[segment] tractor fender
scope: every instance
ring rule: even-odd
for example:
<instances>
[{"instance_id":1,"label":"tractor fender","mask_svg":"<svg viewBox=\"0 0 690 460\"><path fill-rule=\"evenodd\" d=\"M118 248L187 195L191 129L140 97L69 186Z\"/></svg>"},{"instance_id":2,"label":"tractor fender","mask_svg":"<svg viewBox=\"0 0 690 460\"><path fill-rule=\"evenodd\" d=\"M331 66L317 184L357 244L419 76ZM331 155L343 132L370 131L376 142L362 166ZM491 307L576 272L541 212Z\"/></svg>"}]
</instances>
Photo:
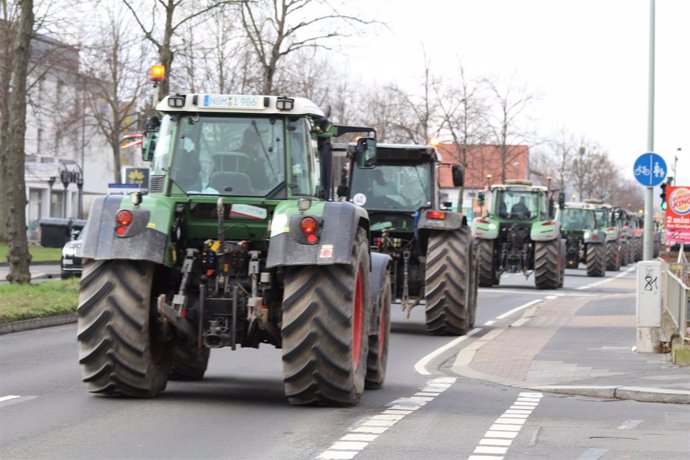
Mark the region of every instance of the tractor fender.
<instances>
[{"instance_id":1,"label":"tractor fender","mask_svg":"<svg viewBox=\"0 0 690 460\"><path fill-rule=\"evenodd\" d=\"M489 240L497 239L499 234L500 226L499 222L497 220L490 217L478 217L473 220L472 229L472 233L475 238L482 239L491 239Z\"/></svg>"},{"instance_id":2,"label":"tractor fender","mask_svg":"<svg viewBox=\"0 0 690 460\"><path fill-rule=\"evenodd\" d=\"M591 232L585 232L585 236L584 241L585 244L605 244L606 240L606 233L602 231L593 231Z\"/></svg>"},{"instance_id":3,"label":"tractor fender","mask_svg":"<svg viewBox=\"0 0 690 460\"><path fill-rule=\"evenodd\" d=\"M429 212L440 212L427 209L420 213L417 228L420 229L443 230L455 230L461 228L466 222L466 218L460 213L456 212L440 211L444 213L444 219L437 219L429 218Z\"/></svg>"},{"instance_id":4,"label":"tractor fender","mask_svg":"<svg viewBox=\"0 0 690 460\"><path fill-rule=\"evenodd\" d=\"M560 224L554 221L550 221L546 222L536 222L532 225L530 233L530 237L532 241L549 241L554 240L561 237L560 228Z\"/></svg>"},{"instance_id":5,"label":"tractor fender","mask_svg":"<svg viewBox=\"0 0 690 460\"><path fill-rule=\"evenodd\" d=\"M366 229L368 238L369 217L365 209L348 202L325 202L322 206L313 206L315 210L300 211L294 206L277 207L271 227L271 233L266 265L269 268L280 266L350 264L352 260L352 249L358 229L362 227ZM319 222L319 241L315 244L309 244L300 229L300 221L307 216L315 217Z\"/></svg>"},{"instance_id":6,"label":"tractor fender","mask_svg":"<svg viewBox=\"0 0 690 460\"><path fill-rule=\"evenodd\" d=\"M151 221L151 211L147 209L133 209L128 197L124 197L120 195L110 195L98 198L93 202L85 231L86 231L82 247L82 257L89 259L101 260L108 259L123 259L149 261L162 264L166 261L167 234L155 229ZM133 215L133 221L124 234L120 236L116 234L116 215L120 209L129 209Z\"/></svg>"}]
</instances>

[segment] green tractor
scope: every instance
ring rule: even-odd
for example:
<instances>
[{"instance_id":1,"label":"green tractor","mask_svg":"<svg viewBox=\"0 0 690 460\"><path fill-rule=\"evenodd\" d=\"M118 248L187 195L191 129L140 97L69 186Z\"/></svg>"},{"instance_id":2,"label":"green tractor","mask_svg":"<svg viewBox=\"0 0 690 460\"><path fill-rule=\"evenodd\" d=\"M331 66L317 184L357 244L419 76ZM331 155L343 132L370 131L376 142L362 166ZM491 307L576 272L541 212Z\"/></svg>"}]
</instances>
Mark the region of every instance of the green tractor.
<instances>
[{"instance_id":1,"label":"green tractor","mask_svg":"<svg viewBox=\"0 0 690 460\"><path fill-rule=\"evenodd\" d=\"M585 202L590 204L594 207L596 228L604 232L606 236L606 271L619 271L622 265L623 259L623 237L620 230L616 225L615 213L613 207L599 199L586 199Z\"/></svg>"},{"instance_id":2,"label":"green tractor","mask_svg":"<svg viewBox=\"0 0 690 460\"><path fill-rule=\"evenodd\" d=\"M490 199L488 215L473 219L472 231L479 241L480 251L479 285L487 287L499 285L501 274L522 272L528 278L534 271L535 277L535 284L538 289L556 289L563 286L565 271L565 243L561 236L560 225L555 218L555 207L551 191L542 186L534 186L530 180L507 180L505 184L490 186ZM559 208L565 204L562 194L559 198Z\"/></svg>"},{"instance_id":3,"label":"green tractor","mask_svg":"<svg viewBox=\"0 0 690 460\"><path fill-rule=\"evenodd\" d=\"M392 257L392 293L407 314L424 298L427 332L437 335L464 335L473 327L476 315L478 278L478 254L466 218L459 212L450 210L451 203L441 203L438 181L440 158L434 146L421 145L379 144L375 163L352 166L340 194L367 210L371 223L371 249ZM459 165L449 166L454 186L459 188L462 197L463 171Z\"/></svg>"},{"instance_id":4,"label":"green tractor","mask_svg":"<svg viewBox=\"0 0 690 460\"><path fill-rule=\"evenodd\" d=\"M152 161L148 194L102 197L93 204L83 244L84 265L78 307L78 343L82 377L93 393L151 398L163 392L169 379L200 380L205 374L211 348L259 347L262 342L282 349L284 389L290 404L351 405L358 403L364 388L380 388L384 382L389 335L390 286L387 256L369 252L369 219L366 210L351 203L334 201L331 140L342 134L373 129L331 125L323 111L307 99L269 96L190 94L165 97L156 107L161 116L150 119L145 136L144 158ZM375 157L376 138L363 137L356 147L355 160L363 162Z\"/></svg>"},{"instance_id":5,"label":"green tractor","mask_svg":"<svg viewBox=\"0 0 690 460\"><path fill-rule=\"evenodd\" d=\"M561 231L566 241L566 268L578 268L581 262L585 264L588 276L597 277L604 277L606 268L606 233L602 230L597 228L593 204L586 203L578 203L568 202L563 209L558 211L558 219L561 225Z\"/></svg>"}]
</instances>

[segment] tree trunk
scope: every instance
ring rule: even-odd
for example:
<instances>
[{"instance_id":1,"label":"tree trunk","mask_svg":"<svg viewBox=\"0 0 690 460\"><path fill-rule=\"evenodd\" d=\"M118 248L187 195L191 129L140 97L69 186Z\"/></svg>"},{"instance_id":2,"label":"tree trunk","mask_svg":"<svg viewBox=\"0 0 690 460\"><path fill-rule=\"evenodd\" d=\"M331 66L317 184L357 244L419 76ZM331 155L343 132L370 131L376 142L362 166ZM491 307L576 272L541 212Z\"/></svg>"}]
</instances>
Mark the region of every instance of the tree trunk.
<instances>
[{"instance_id":1,"label":"tree trunk","mask_svg":"<svg viewBox=\"0 0 690 460\"><path fill-rule=\"evenodd\" d=\"M11 62L9 58L11 55L11 21L0 22L0 43L2 44L0 50L0 101L0 196L8 196L8 184L7 159L9 155L9 104L10 82L12 74ZM8 225L9 201L4 199L0 201L0 242L9 242L9 229Z\"/></svg>"},{"instance_id":2,"label":"tree trunk","mask_svg":"<svg viewBox=\"0 0 690 460\"><path fill-rule=\"evenodd\" d=\"M29 283L31 279L29 268L31 258L28 247L26 221L25 158L26 104L28 67L30 55L30 44L33 28L33 0L20 0L20 17L18 38L13 56L13 83L10 98L10 117L8 172L9 231L10 237L8 257L9 267L8 281L18 283Z\"/></svg>"}]
</instances>

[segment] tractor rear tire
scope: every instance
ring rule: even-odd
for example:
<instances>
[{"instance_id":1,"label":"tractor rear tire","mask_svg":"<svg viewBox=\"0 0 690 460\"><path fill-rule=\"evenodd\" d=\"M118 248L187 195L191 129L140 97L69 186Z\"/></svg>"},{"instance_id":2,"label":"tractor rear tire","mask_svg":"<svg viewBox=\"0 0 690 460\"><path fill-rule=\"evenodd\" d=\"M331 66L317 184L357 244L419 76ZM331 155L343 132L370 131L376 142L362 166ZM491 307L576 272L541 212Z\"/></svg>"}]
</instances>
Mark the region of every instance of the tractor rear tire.
<instances>
[{"instance_id":1,"label":"tractor rear tire","mask_svg":"<svg viewBox=\"0 0 690 460\"><path fill-rule=\"evenodd\" d=\"M364 390L367 367L369 319L370 313L369 280L370 266L366 233L361 228L357 234L352 251L352 263L345 265L291 267L287 269L284 282L284 296L282 306L282 353L285 393L290 403L296 405L354 405L358 403Z\"/></svg>"},{"instance_id":2,"label":"tractor rear tire","mask_svg":"<svg viewBox=\"0 0 690 460\"><path fill-rule=\"evenodd\" d=\"M493 256L495 240L488 240L480 239L478 244L479 252L479 286L484 287L489 287L499 284L499 280L496 274L496 267L494 267L494 254Z\"/></svg>"},{"instance_id":3,"label":"tractor rear tire","mask_svg":"<svg viewBox=\"0 0 690 460\"><path fill-rule=\"evenodd\" d=\"M621 266L621 252L617 243L618 242L610 242L606 243L607 253L607 260L606 271L619 271Z\"/></svg>"},{"instance_id":4,"label":"tractor rear tire","mask_svg":"<svg viewBox=\"0 0 690 460\"><path fill-rule=\"evenodd\" d=\"M384 278L382 291L378 297L378 310L379 314L376 324L372 326L378 332L369 336L369 349L367 359L367 369L365 379L365 389L380 389L384 384L387 365L387 360L389 344L391 324L390 319L391 299L392 295L391 290L391 279L389 270L386 270L386 274Z\"/></svg>"},{"instance_id":5,"label":"tractor rear tire","mask_svg":"<svg viewBox=\"0 0 690 460\"><path fill-rule=\"evenodd\" d=\"M202 380L207 369L210 353L209 347L204 347L200 350L195 346L180 342L174 345L171 372L169 378L171 380L193 381Z\"/></svg>"},{"instance_id":6,"label":"tractor rear tire","mask_svg":"<svg viewBox=\"0 0 690 460\"><path fill-rule=\"evenodd\" d=\"M587 275L591 277L604 277L606 269L606 258L607 254L605 244L588 244L586 254L586 259Z\"/></svg>"},{"instance_id":7,"label":"tractor rear tire","mask_svg":"<svg viewBox=\"0 0 690 460\"><path fill-rule=\"evenodd\" d=\"M469 229L464 227L457 230L432 233L429 238L426 260L425 277L426 324L428 333L436 335L463 335L467 333L470 327L470 316L471 264L471 252L472 236Z\"/></svg>"},{"instance_id":8,"label":"tractor rear tire","mask_svg":"<svg viewBox=\"0 0 690 460\"><path fill-rule=\"evenodd\" d=\"M538 289L556 289L561 285L562 275L562 257L560 253L560 239L541 242L536 242L535 253L535 284Z\"/></svg>"},{"instance_id":9,"label":"tractor rear tire","mask_svg":"<svg viewBox=\"0 0 690 460\"><path fill-rule=\"evenodd\" d=\"M149 262L121 260L111 260L95 261L91 260L85 263L81 281L78 310L78 326L79 360L82 370L82 380L88 384L91 392L109 395L119 394L136 397L154 397L163 392L167 384L172 360L172 342L165 341L155 308L156 296L154 277L155 265Z\"/></svg>"},{"instance_id":10,"label":"tractor rear tire","mask_svg":"<svg viewBox=\"0 0 690 460\"><path fill-rule=\"evenodd\" d=\"M630 263L631 259L631 252L632 254L630 242L627 240L621 243L621 259L620 266L622 267L626 266Z\"/></svg>"},{"instance_id":11,"label":"tractor rear tire","mask_svg":"<svg viewBox=\"0 0 690 460\"><path fill-rule=\"evenodd\" d=\"M641 238L635 238L633 248L634 246L634 262L638 262L642 260L643 258L643 249L644 251L643 243L643 239ZM654 254L654 258L658 256L658 254Z\"/></svg>"},{"instance_id":12,"label":"tractor rear tire","mask_svg":"<svg viewBox=\"0 0 690 460\"><path fill-rule=\"evenodd\" d=\"M470 316L468 330L470 330L475 327L477 305L478 301L479 270L480 261L479 246L476 241L471 245L470 272L471 279L470 283L469 304L469 312Z\"/></svg>"}]
</instances>

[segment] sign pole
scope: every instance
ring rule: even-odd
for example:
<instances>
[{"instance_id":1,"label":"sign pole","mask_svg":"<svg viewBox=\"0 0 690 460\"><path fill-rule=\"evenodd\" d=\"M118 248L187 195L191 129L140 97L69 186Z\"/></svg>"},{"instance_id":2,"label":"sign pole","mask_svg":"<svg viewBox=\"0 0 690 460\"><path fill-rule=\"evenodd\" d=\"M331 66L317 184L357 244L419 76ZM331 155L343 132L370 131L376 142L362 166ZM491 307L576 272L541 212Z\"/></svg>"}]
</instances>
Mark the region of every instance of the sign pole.
<instances>
[{"instance_id":1,"label":"sign pole","mask_svg":"<svg viewBox=\"0 0 690 460\"><path fill-rule=\"evenodd\" d=\"M648 123L647 152L654 152L654 123L655 69L655 0L650 0L649 51L648 114ZM645 192L645 204L643 238L643 260L651 260L653 257L653 237L652 233L653 223L653 187L647 186Z\"/></svg>"}]
</instances>

